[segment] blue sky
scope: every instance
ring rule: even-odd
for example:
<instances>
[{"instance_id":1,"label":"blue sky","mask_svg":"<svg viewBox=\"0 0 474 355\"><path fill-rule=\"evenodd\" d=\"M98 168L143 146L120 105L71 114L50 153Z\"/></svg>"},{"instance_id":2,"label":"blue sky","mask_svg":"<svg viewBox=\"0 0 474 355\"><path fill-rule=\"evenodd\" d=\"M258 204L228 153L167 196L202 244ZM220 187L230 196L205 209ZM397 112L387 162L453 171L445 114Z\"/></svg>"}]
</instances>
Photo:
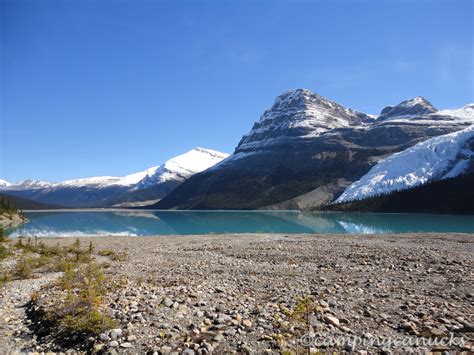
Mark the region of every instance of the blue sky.
<instances>
[{"instance_id":1,"label":"blue sky","mask_svg":"<svg viewBox=\"0 0 474 355\"><path fill-rule=\"evenodd\" d=\"M269 107L277 95L288 89L304 87L347 106L369 113L379 113L383 106L419 95L426 97L438 108L456 108L474 101L473 46L474 3L470 1L375 1L229 1L55 0L1 0L1 54L0 178L14 182L28 178L55 181L71 178L101 175L123 175L145 169L199 145L231 153L243 134L247 133L265 108Z\"/></svg>"}]
</instances>

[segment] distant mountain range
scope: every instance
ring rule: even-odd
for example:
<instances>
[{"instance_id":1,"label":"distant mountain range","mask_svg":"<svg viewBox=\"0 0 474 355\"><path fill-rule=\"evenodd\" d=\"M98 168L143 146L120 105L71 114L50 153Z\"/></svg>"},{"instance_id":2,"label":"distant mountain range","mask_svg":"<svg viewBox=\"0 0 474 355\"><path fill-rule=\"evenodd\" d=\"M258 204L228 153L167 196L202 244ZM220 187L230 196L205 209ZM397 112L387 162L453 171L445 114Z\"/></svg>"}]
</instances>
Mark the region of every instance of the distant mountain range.
<instances>
[{"instance_id":1,"label":"distant mountain range","mask_svg":"<svg viewBox=\"0 0 474 355\"><path fill-rule=\"evenodd\" d=\"M164 164L136 173L122 177L105 176L71 180L55 183L41 181L27 180L17 184L12 184L5 181L0 181L0 190L9 195L39 202L44 204L75 208L82 207L111 207L116 205L125 206L129 204L137 206L149 204L159 200L192 175L208 168L226 158L228 154L198 147L186 153L168 160Z\"/></svg>"},{"instance_id":2,"label":"distant mountain range","mask_svg":"<svg viewBox=\"0 0 474 355\"><path fill-rule=\"evenodd\" d=\"M438 110L424 97L417 97L383 109L378 116L355 111L305 89L296 89L279 95L272 106L264 112L247 135L243 136L232 155L206 149L198 148L168 161L160 166L123 177L100 177L53 183L29 180L14 185L0 179L0 191L43 203L72 207L143 206L162 209L302 209L306 210L325 209L333 204L365 199L439 180L463 175L471 170L473 141L474 103L456 110Z\"/></svg>"}]
</instances>

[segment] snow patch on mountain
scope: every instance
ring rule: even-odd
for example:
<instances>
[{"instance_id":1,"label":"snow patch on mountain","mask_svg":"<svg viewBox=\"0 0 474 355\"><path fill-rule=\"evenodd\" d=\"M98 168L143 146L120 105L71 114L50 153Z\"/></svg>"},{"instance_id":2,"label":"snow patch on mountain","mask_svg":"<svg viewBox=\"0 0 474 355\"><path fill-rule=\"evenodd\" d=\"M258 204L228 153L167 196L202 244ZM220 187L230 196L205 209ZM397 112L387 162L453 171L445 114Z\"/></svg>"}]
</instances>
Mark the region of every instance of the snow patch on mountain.
<instances>
[{"instance_id":1,"label":"snow patch on mountain","mask_svg":"<svg viewBox=\"0 0 474 355\"><path fill-rule=\"evenodd\" d=\"M153 172L149 173L134 186L131 191L141 189L171 180L178 181L183 181L195 174L203 171L213 166L228 157L229 155L218 151L197 147L183 154L173 158L167 161Z\"/></svg>"},{"instance_id":2,"label":"snow patch on mountain","mask_svg":"<svg viewBox=\"0 0 474 355\"><path fill-rule=\"evenodd\" d=\"M0 187L7 187L11 185L10 183L5 180L1 179L0 180Z\"/></svg>"},{"instance_id":3,"label":"snow patch on mountain","mask_svg":"<svg viewBox=\"0 0 474 355\"><path fill-rule=\"evenodd\" d=\"M148 187L154 184L174 179L179 181L183 181L195 173L200 172L210 167L229 156L227 154L212 150L198 147L186 153L169 160L162 165L149 168L143 171L121 177L105 176L67 180L62 182L53 183L35 180L26 180L16 184L12 184L0 179L0 189L5 190L28 190L74 188L103 188L116 186L119 187L129 187L135 189Z\"/></svg>"},{"instance_id":4,"label":"snow patch on mountain","mask_svg":"<svg viewBox=\"0 0 474 355\"><path fill-rule=\"evenodd\" d=\"M443 110L439 111L439 113L445 115L449 116L456 117L468 120L473 120L474 122L474 103L465 106L459 109Z\"/></svg>"},{"instance_id":5,"label":"snow patch on mountain","mask_svg":"<svg viewBox=\"0 0 474 355\"><path fill-rule=\"evenodd\" d=\"M5 187L6 189L17 190L34 190L52 187L55 184L53 184L49 182L37 180L25 180L17 184L10 184Z\"/></svg>"},{"instance_id":6,"label":"snow patch on mountain","mask_svg":"<svg viewBox=\"0 0 474 355\"><path fill-rule=\"evenodd\" d=\"M474 157L474 125L462 130L452 133L432 138L417 144L401 152L396 153L381 161L359 180L350 185L334 203L338 203L363 199L368 197L414 187L432 181L458 176L464 172Z\"/></svg>"},{"instance_id":7,"label":"snow patch on mountain","mask_svg":"<svg viewBox=\"0 0 474 355\"><path fill-rule=\"evenodd\" d=\"M159 167L160 166L153 167L143 171L121 177L106 176L77 179L69 180L54 184L53 186L61 188L64 187L96 187L121 186L131 186L139 182L148 175L154 174Z\"/></svg>"}]
</instances>

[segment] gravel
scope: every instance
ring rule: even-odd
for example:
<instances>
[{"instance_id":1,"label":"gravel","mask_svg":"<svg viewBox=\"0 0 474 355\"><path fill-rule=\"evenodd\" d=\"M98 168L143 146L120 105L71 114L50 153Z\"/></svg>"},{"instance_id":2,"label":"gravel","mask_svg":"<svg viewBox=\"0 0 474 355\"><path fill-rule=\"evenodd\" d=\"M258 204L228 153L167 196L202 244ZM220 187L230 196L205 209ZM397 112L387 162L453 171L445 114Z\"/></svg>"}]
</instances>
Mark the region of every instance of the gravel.
<instances>
[{"instance_id":1,"label":"gravel","mask_svg":"<svg viewBox=\"0 0 474 355\"><path fill-rule=\"evenodd\" d=\"M417 345L416 351L473 350L474 285L473 266L474 236L469 234L330 235L229 234L219 235L141 237L96 237L92 239L96 250L108 249L129 254L126 261L114 261L107 271L110 277L122 280L123 287L105 298L106 312L117 321L118 329L111 329L97 336L94 342L94 351L113 354L119 352L170 354L245 353L279 353L290 350L301 350L303 346L313 351L350 350L347 344L305 344L305 339L317 337L356 337L364 339L410 338L453 336L464 340L464 344L445 347ZM0 353L5 350L41 351L60 350L57 343L42 343L28 329L28 320L21 306L27 302L33 290L48 291L42 287L59 275L46 273L37 279L11 282L0 291ZM359 344L355 350L373 353L385 351L382 344ZM46 243L71 243L66 238L50 239ZM404 345L391 348L403 351L414 350ZM301 313L302 299L310 303ZM84 246L91 239L83 238Z\"/></svg>"}]
</instances>

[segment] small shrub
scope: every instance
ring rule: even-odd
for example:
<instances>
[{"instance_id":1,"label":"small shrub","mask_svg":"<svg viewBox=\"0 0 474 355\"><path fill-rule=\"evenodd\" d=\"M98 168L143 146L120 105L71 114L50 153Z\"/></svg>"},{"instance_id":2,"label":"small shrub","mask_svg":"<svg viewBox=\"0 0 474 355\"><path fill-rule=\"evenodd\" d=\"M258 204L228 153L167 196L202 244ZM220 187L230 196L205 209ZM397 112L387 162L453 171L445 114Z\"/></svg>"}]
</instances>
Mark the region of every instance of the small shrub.
<instances>
[{"instance_id":1,"label":"small shrub","mask_svg":"<svg viewBox=\"0 0 474 355\"><path fill-rule=\"evenodd\" d=\"M10 252L5 246L1 245L0 246L0 261L6 258L7 257L11 254Z\"/></svg>"},{"instance_id":2,"label":"small shrub","mask_svg":"<svg viewBox=\"0 0 474 355\"><path fill-rule=\"evenodd\" d=\"M0 243L8 242L9 241L8 237L5 236L3 227L0 226Z\"/></svg>"},{"instance_id":3,"label":"small shrub","mask_svg":"<svg viewBox=\"0 0 474 355\"><path fill-rule=\"evenodd\" d=\"M19 249L23 249L24 245L23 241L23 237L18 237L17 241L14 245L15 247Z\"/></svg>"},{"instance_id":4,"label":"small shrub","mask_svg":"<svg viewBox=\"0 0 474 355\"><path fill-rule=\"evenodd\" d=\"M60 286L66 293L64 302L54 313L55 317L60 316L60 324L71 332L84 332L97 334L107 329L113 328L115 324L113 320L107 316L102 314L99 309L102 303L102 298L106 292L106 279L99 264L92 262L84 265L79 265L72 263L67 264L62 279L61 277Z\"/></svg>"},{"instance_id":5,"label":"small shrub","mask_svg":"<svg viewBox=\"0 0 474 355\"><path fill-rule=\"evenodd\" d=\"M61 248L57 242L55 246L51 247L46 246L43 242L40 242L39 245L38 252L43 255L50 256L62 256L67 254L69 249L65 248Z\"/></svg>"},{"instance_id":6,"label":"small shrub","mask_svg":"<svg viewBox=\"0 0 474 355\"><path fill-rule=\"evenodd\" d=\"M82 333L84 332L94 334L98 334L108 329L115 328L117 325L113 319L103 314L96 310L81 310L78 312L73 314L69 314L64 317L61 323L68 331L76 333Z\"/></svg>"},{"instance_id":7,"label":"small shrub","mask_svg":"<svg viewBox=\"0 0 474 355\"><path fill-rule=\"evenodd\" d=\"M37 261L35 257L27 256L23 255L18 261L14 268L14 276L18 279L27 279L32 277L35 269L37 265Z\"/></svg>"},{"instance_id":8,"label":"small shrub","mask_svg":"<svg viewBox=\"0 0 474 355\"><path fill-rule=\"evenodd\" d=\"M1 274L0 277L0 288L4 286L6 284L11 281L11 276L9 272L10 271L6 271Z\"/></svg>"},{"instance_id":9,"label":"small shrub","mask_svg":"<svg viewBox=\"0 0 474 355\"><path fill-rule=\"evenodd\" d=\"M50 257L49 257L45 255L39 255L41 256L37 259L36 260L36 267L39 268L49 265L49 264L51 261Z\"/></svg>"},{"instance_id":10,"label":"small shrub","mask_svg":"<svg viewBox=\"0 0 474 355\"><path fill-rule=\"evenodd\" d=\"M106 257L113 256L111 255L115 254L115 252L111 250L105 249L104 250L100 250L98 251L98 255Z\"/></svg>"},{"instance_id":11,"label":"small shrub","mask_svg":"<svg viewBox=\"0 0 474 355\"><path fill-rule=\"evenodd\" d=\"M90 255L92 255L94 251L94 249L92 241L89 242L88 253Z\"/></svg>"},{"instance_id":12,"label":"small shrub","mask_svg":"<svg viewBox=\"0 0 474 355\"><path fill-rule=\"evenodd\" d=\"M128 256L127 253L123 252L119 253L116 253L110 257L112 261L123 261L127 260Z\"/></svg>"},{"instance_id":13,"label":"small shrub","mask_svg":"<svg viewBox=\"0 0 474 355\"><path fill-rule=\"evenodd\" d=\"M98 251L98 255L105 257L109 257L112 261L124 261L126 260L128 256L127 253L123 252L118 253L114 251L106 249Z\"/></svg>"},{"instance_id":14,"label":"small shrub","mask_svg":"<svg viewBox=\"0 0 474 355\"><path fill-rule=\"evenodd\" d=\"M41 295L39 291L37 290L36 290L32 292L31 296L31 300L32 302L36 302L40 299Z\"/></svg>"},{"instance_id":15,"label":"small shrub","mask_svg":"<svg viewBox=\"0 0 474 355\"><path fill-rule=\"evenodd\" d=\"M56 256L58 257L53 257L49 259L47 266L47 270L54 272L65 272L69 266L73 264L67 257L63 256Z\"/></svg>"},{"instance_id":16,"label":"small shrub","mask_svg":"<svg viewBox=\"0 0 474 355\"><path fill-rule=\"evenodd\" d=\"M19 237L17 241L14 245L15 248L21 250L25 253L33 253L37 251L35 247L32 242L31 238L28 237L26 240L26 244L23 240L26 238L22 237Z\"/></svg>"},{"instance_id":17,"label":"small shrub","mask_svg":"<svg viewBox=\"0 0 474 355\"><path fill-rule=\"evenodd\" d=\"M315 313L318 309L317 303L313 300L312 296L309 295L304 297L299 298L295 306L292 310L283 309L283 313L293 322L300 333L309 333L311 329L310 320L310 316ZM296 353L305 353L310 354L310 349L307 345L306 349L301 351L297 349Z\"/></svg>"},{"instance_id":18,"label":"small shrub","mask_svg":"<svg viewBox=\"0 0 474 355\"><path fill-rule=\"evenodd\" d=\"M288 317L297 325L302 326L305 330L309 331L310 321L310 316L317 311L317 303L314 302L312 296L308 296L299 298L293 310L283 309L283 313Z\"/></svg>"},{"instance_id":19,"label":"small shrub","mask_svg":"<svg viewBox=\"0 0 474 355\"><path fill-rule=\"evenodd\" d=\"M23 251L23 255L15 267L14 274L17 278L30 278L36 268L43 268L50 271L62 271L63 275L55 286L61 291L61 295L44 313L46 318L57 330L62 337L68 337L72 334L81 334L81 338L85 334L96 335L108 329L116 327L115 321L102 312L104 295L119 285L114 285L113 281L106 278L103 271L104 263L96 263L93 258L94 248L91 241L87 248L82 248L79 238L71 245L64 247L57 246L50 247L37 240L26 240L19 239L15 245L16 248ZM127 257L127 253L119 253L109 250L102 250L97 253L114 261L123 260ZM34 304L38 299L38 295L34 295L31 300ZM30 254L31 250L35 254Z\"/></svg>"}]
</instances>

